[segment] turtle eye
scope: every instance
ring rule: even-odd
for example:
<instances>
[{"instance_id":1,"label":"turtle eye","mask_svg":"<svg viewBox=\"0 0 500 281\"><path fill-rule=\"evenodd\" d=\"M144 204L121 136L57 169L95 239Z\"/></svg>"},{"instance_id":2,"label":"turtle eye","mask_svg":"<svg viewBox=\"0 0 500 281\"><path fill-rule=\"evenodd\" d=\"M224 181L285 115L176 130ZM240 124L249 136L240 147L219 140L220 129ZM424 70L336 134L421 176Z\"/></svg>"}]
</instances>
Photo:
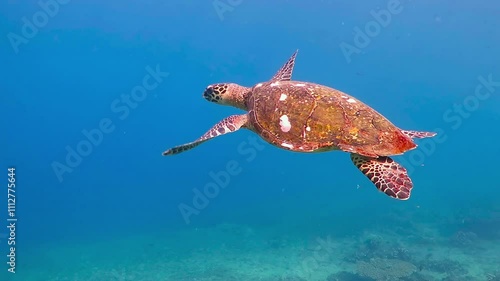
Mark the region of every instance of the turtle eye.
<instances>
[{"instance_id":1,"label":"turtle eye","mask_svg":"<svg viewBox=\"0 0 500 281\"><path fill-rule=\"evenodd\" d=\"M206 88L206 89L203 93L203 97L207 100L211 102L217 102L220 100L220 96L215 92L212 86L210 86Z\"/></svg>"},{"instance_id":2,"label":"turtle eye","mask_svg":"<svg viewBox=\"0 0 500 281\"><path fill-rule=\"evenodd\" d=\"M227 84L216 84L212 87L216 96L221 96L225 94L227 90L228 86Z\"/></svg>"}]
</instances>

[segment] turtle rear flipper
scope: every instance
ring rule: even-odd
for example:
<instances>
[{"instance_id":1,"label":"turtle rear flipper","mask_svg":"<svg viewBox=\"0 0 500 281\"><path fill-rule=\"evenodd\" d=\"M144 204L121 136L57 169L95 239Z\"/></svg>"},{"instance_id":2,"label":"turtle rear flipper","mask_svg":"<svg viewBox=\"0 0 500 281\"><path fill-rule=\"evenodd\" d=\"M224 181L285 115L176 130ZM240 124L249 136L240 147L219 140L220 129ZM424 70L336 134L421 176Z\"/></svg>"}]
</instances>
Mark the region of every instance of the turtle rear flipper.
<instances>
[{"instance_id":1,"label":"turtle rear flipper","mask_svg":"<svg viewBox=\"0 0 500 281\"><path fill-rule=\"evenodd\" d=\"M241 127L245 127L247 123L247 115L245 114L243 115L233 115L226 118L222 120L214 126L201 137L195 141L168 149L162 153L163 156L172 155L178 154L191 149L203 143L204 142L221 135L239 130Z\"/></svg>"},{"instance_id":2,"label":"turtle rear flipper","mask_svg":"<svg viewBox=\"0 0 500 281\"><path fill-rule=\"evenodd\" d=\"M419 138L417 139L424 138L434 137L437 133L431 132L414 131L408 130L401 130L402 133L407 136L413 139L414 138Z\"/></svg>"},{"instance_id":3,"label":"turtle rear flipper","mask_svg":"<svg viewBox=\"0 0 500 281\"><path fill-rule=\"evenodd\" d=\"M375 158L368 157L357 154L351 154L351 159L354 164L364 175L368 177L377 188L389 196L397 199L404 200L409 199L413 185L411 180L409 177L405 168L390 158L391 157L382 156Z\"/></svg>"}]
</instances>

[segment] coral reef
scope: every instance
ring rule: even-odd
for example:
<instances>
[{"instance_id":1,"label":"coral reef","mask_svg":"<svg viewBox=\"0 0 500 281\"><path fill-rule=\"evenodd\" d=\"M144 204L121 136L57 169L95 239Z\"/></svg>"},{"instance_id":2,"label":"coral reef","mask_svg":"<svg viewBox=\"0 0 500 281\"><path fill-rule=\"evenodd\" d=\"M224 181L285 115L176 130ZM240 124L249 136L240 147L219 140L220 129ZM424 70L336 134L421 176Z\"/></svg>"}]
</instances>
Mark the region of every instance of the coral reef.
<instances>
[{"instance_id":1,"label":"coral reef","mask_svg":"<svg viewBox=\"0 0 500 281\"><path fill-rule=\"evenodd\" d=\"M279 281L306 281L306 280L300 277L286 277L279 279ZM273 281L275 280L274 278Z\"/></svg>"},{"instance_id":2,"label":"coral reef","mask_svg":"<svg viewBox=\"0 0 500 281\"><path fill-rule=\"evenodd\" d=\"M346 256L344 260L355 263L361 260L368 260L374 258L394 259L406 261L411 261L412 259L411 255L407 248L394 241L387 241L383 239L379 236L374 235L370 235L367 239L360 243L356 250L352 256Z\"/></svg>"},{"instance_id":3,"label":"coral reef","mask_svg":"<svg viewBox=\"0 0 500 281\"><path fill-rule=\"evenodd\" d=\"M486 280L489 281L500 281L500 270L497 271L492 273L487 273L486 276Z\"/></svg>"},{"instance_id":4,"label":"coral reef","mask_svg":"<svg viewBox=\"0 0 500 281\"><path fill-rule=\"evenodd\" d=\"M410 275L399 279L399 281L437 281L437 279L429 275L425 274L421 272L416 272ZM438 280L441 281L443 280Z\"/></svg>"},{"instance_id":5,"label":"coral reef","mask_svg":"<svg viewBox=\"0 0 500 281\"><path fill-rule=\"evenodd\" d=\"M473 277L469 276L458 276L450 275L442 279L442 281L467 281L474 280Z\"/></svg>"},{"instance_id":6,"label":"coral reef","mask_svg":"<svg viewBox=\"0 0 500 281\"><path fill-rule=\"evenodd\" d=\"M357 266L357 272L362 276L371 278L377 281L387 281L400 280L401 278L409 276L416 271L417 268L411 263L396 259L392 259L374 258L367 262L365 261L360 261L356 264Z\"/></svg>"},{"instance_id":7,"label":"coral reef","mask_svg":"<svg viewBox=\"0 0 500 281\"><path fill-rule=\"evenodd\" d=\"M452 245L459 247L471 247L475 245L478 239L478 237L474 232L458 231L452 236L451 241Z\"/></svg>"},{"instance_id":8,"label":"coral reef","mask_svg":"<svg viewBox=\"0 0 500 281\"><path fill-rule=\"evenodd\" d=\"M366 277L358 276L360 275L352 273L345 271L340 271L342 272L337 272L339 273L329 275L326 281L373 281L373 279Z\"/></svg>"},{"instance_id":9,"label":"coral reef","mask_svg":"<svg viewBox=\"0 0 500 281\"><path fill-rule=\"evenodd\" d=\"M439 260L426 260L420 264L422 265L418 266L423 269L435 272L442 273L446 273L457 276L463 275L468 273L467 271L462 264L454 260L448 259L443 259Z\"/></svg>"}]
</instances>

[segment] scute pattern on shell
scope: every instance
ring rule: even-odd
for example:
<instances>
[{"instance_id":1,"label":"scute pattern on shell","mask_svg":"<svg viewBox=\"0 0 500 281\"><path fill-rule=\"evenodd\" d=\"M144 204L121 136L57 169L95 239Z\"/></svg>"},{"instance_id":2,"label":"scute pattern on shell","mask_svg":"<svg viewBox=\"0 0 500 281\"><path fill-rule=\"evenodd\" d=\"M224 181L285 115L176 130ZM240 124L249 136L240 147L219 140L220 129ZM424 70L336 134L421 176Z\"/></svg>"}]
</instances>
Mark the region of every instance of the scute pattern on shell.
<instances>
[{"instance_id":1,"label":"scute pattern on shell","mask_svg":"<svg viewBox=\"0 0 500 281\"><path fill-rule=\"evenodd\" d=\"M341 150L374 157L400 154L408 150L416 147L413 141L383 116L368 106L356 99L340 91L318 84L296 81L262 82L252 89L247 104L249 111L249 120L255 131L267 141L281 148L302 152L319 152L331 150ZM289 131L284 132L280 124L280 118L286 114L291 126ZM284 147L282 143L292 144Z\"/></svg>"}]
</instances>

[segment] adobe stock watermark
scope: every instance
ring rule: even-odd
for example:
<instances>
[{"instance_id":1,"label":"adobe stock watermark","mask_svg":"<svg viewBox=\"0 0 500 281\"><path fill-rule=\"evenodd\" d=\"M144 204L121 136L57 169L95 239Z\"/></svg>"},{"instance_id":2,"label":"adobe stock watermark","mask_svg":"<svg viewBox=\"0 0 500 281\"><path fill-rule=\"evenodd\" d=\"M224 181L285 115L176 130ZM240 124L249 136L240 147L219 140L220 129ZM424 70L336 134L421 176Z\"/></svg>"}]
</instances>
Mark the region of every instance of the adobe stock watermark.
<instances>
[{"instance_id":1,"label":"adobe stock watermark","mask_svg":"<svg viewBox=\"0 0 500 281\"><path fill-rule=\"evenodd\" d=\"M487 100L496 92L500 92L500 79L495 81L492 74L485 76L478 76L478 83L475 87L474 93L467 96L459 103L455 103L452 107L446 110L443 114L443 119L445 123L451 124L451 129L454 131L458 130L462 125L465 119L470 118L474 112L480 108L480 104L485 102ZM443 143L449 138L445 130L441 128L434 129L438 134L432 138L422 139L419 143L418 149L410 151L402 156L401 163L407 170L410 175L413 172L417 166L421 166L427 158L434 154L438 145Z\"/></svg>"},{"instance_id":2,"label":"adobe stock watermark","mask_svg":"<svg viewBox=\"0 0 500 281\"><path fill-rule=\"evenodd\" d=\"M224 15L225 13L234 11L234 9L243 3L243 0L213 0L212 4L221 22L225 19Z\"/></svg>"},{"instance_id":3,"label":"adobe stock watermark","mask_svg":"<svg viewBox=\"0 0 500 281\"><path fill-rule=\"evenodd\" d=\"M190 203L180 203L178 207L183 219L186 224L190 224L192 215L199 215L202 210L208 207L210 200L216 198L219 194L221 190L226 188L230 183L232 178L239 175L243 170L243 169L239 161L235 160L231 160L226 163L224 168L216 172L212 171L209 172L210 182L204 185L202 189L194 188L192 189L193 193L193 197ZM243 156L247 163L252 162L256 157L258 151L262 151L265 147L266 142L256 135L252 135L247 138L247 140L240 143L237 147L237 151L240 156Z\"/></svg>"},{"instance_id":4,"label":"adobe stock watermark","mask_svg":"<svg viewBox=\"0 0 500 281\"><path fill-rule=\"evenodd\" d=\"M372 40L380 34L383 28L389 26L392 21L394 15L400 14L403 10L400 0L389 0L386 9L372 10L370 13L373 19L365 24L363 29L359 27L354 27L354 33L353 44L342 42L339 46L348 64L352 61L352 54L360 54L364 48L368 47Z\"/></svg>"},{"instance_id":5,"label":"adobe stock watermark","mask_svg":"<svg viewBox=\"0 0 500 281\"><path fill-rule=\"evenodd\" d=\"M316 239L317 245L312 249L312 253L303 259L298 266L289 270L283 274L281 280L286 280L291 279L298 277L302 278L305 280L311 280L312 276L312 273L320 268L321 264L327 264L332 257L335 249L335 245L332 240L331 236L328 235L325 240L319 237Z\"/></svg>"},{"instance_id":6,"label":"adobe stock watermark","mask_svg":"<svg viewBox=\"0 0 500 281\"><path fill-rule=\"evenodd\" d=\"M89 130L85 129L81 131L82 135L82 139L73 146L67 145L65 148L67 153L65 159L61 162L57 161L53 161L51 165L54 172L59 182L63 182L63 176L67 173L71 173L82 163L84 158L88 156L93 152L94 148L98 147L103 141L105 135L113 132L116 128L112 118L102 118L98 123L97 127ZM129 117L131 110L136 109L140 103L144 101L148 96L149 92L155 90L164 80L170 74L160 70L160 66L156 64L156 67L147 66L145 69L147 73L142 79L141 84L136 86L131 89L129 94L123 94L111 102L110 107L111 111L118 120L123 121Z\"/></svg>"},{"instance_id":7,"label":"adobe stock watermark","mask_svg":"<svg viewBox=\"0 0 500 281\"><path fill-rule=\"evenodd\" d=\"M26 17L22 17L23 27L22 25L20 34L10 32L6 35L15 53L18 54L19 52L19 46L22 44L28 44L29 40L33 38L38 34L39 30L44 27L49 23L49 19L55 17L59 13L61 5L67 5L71 0L41 0L37 2L40 9L31 16L31 18Z\"/></svg>"}]
</instances>

